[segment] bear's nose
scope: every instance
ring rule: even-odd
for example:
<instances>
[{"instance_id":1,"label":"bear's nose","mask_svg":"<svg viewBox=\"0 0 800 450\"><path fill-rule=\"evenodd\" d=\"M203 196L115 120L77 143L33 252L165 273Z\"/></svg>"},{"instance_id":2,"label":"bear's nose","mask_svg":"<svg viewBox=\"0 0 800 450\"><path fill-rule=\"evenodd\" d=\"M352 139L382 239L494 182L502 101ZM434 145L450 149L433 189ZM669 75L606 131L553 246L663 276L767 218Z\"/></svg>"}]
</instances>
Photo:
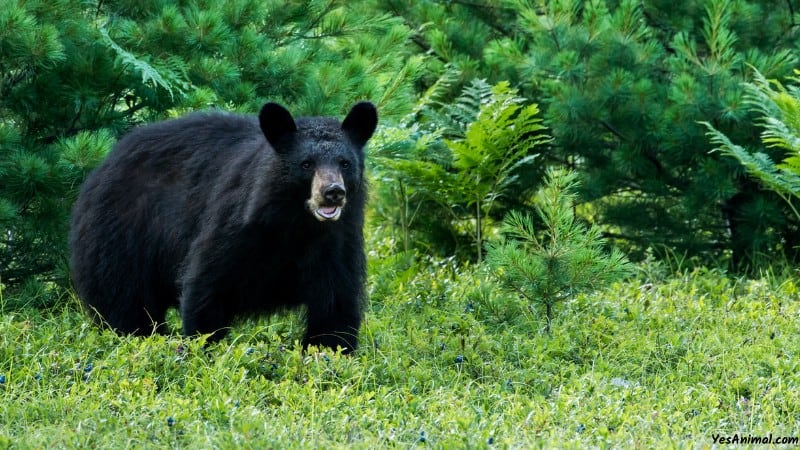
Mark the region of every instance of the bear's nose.
<instances>
[{"instance_id":1,"label":"bear's nose","mask_svg":"<svg viewBox=\"0 0 800 450\"><path fill-rule=\"evenodd\" d=\"M324 190L323 195L326 201L333 204L338 204L342 202L346 195L346 191L343 185L338 183L334 183L327 186Z\"/></svg>"}]
</instances>

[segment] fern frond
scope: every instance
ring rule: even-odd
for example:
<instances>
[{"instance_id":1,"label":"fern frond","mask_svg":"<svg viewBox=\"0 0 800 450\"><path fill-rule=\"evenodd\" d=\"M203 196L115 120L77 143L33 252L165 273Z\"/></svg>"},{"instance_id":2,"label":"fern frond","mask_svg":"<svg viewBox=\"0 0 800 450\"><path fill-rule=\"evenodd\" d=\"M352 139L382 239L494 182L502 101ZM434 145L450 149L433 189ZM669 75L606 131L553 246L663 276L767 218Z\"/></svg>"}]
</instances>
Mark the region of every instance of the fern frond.
<instances>
[{"instance_id":1,"label":"fern frond","mask_svg":"<svg viewBox=\"0 0 800 450\"><path fill-rule=\"evenodd\" d=\"M442 105L442 113L446 116L448 121L456 125L455 129L465 130L468 124L474 122L477 118L482 106L490 102L492 97L492 87L485 80L479 79L474 81L464 89L461 95L451 104Z\"/></svg>"},{"instance_id":2,"label":"fern frond","mask_svg":"<svg viewBox=\"0 0 800 450\"><path fill-rule=\"evenodd\" d=\"M751 153L741 146L734 143L724 134L717 130L708 122L700 122L709 129L707 134L711 142L717 146L714 150L738 160L750 175L757 179L768 188L779 194L791 204L789 197L800 197L800 171L794 171L793 159L789 165L778 166L771 160L769 156L761 152Z\"/></svg>"}]
</instances>

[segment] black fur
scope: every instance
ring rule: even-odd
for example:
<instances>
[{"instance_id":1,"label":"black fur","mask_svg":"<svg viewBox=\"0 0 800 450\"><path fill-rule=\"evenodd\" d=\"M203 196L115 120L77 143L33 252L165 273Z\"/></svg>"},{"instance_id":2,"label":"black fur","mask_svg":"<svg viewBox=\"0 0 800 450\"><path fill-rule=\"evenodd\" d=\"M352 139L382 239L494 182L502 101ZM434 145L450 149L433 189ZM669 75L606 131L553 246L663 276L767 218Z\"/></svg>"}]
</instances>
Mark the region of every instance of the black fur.
<instances>
[{"instance_id":1,"label":"black fur","mask_svg":"<svg viewBox=\"0 0 800 450\"><path fill-rule=\"evenodd\" d=\"M223 337L235 318L301 306L306 306L307 329L303 345L342 346L349 352L356 348L358 331L362 317L366 265L362 232L366 194L363 147L378 125L375 107L366 102L355 105L343 123L331 118L299 118L296 122L285 108L271 103L264 106L259 117L217 113L200 113L139 128L122 138L102 165L89 176L74 207L70 240L72 277L77 291L88 309L118 332L142 335L163 331L164 314L171 307L179 307L185 336L211 332L213 341ZM341 177L347 195L337 219L325 220L314 216L308 206L313 178L321 171Z\"/></svg>"}]
</instances>

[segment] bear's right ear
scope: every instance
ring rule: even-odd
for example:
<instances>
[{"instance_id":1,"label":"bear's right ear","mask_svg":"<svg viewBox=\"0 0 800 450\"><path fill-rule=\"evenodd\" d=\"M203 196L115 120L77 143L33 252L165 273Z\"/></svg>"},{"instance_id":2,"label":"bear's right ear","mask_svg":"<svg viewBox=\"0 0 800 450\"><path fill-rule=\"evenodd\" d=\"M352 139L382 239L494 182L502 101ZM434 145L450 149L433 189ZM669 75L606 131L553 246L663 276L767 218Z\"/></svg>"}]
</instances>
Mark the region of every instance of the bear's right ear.
<instances>
[{"instance_id":1,"label":"bear's right ear","mask_svg":"<svg viewBox=\"0 0 800 450\"><path fill-rule=\"evenodd\" d=\"M261 129L269 143L275 147L278 142L285 136L296 131L297 129L295 122L290 112L282 106L276 103L271 102L265 104L262 108L259 115L259 122Z\"/></svg>"}]
</instances>

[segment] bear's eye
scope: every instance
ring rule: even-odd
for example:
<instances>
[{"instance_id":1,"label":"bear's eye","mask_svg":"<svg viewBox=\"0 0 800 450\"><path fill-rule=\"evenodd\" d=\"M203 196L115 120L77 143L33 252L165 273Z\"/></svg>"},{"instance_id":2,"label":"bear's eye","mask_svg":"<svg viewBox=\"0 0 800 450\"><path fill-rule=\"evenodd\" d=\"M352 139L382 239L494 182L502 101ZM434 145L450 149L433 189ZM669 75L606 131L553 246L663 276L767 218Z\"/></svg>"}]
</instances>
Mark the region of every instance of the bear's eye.
<instances>
[{"instance_id":1,"label":"bear's eye","mask_svg":"<svg viewBox=\"0 0 800 450\"><path fill-rule=\"evenodd\" d=\"M307 160L301 163L301 168L307 170L312 168L313 164L311 161Z\"/></svg>"},{"instance_id":2,"label":"bear's eye","mask_svg":"<svg viewBox=\"0 0 800 450\"><path fill-rule=\"evenodd\" d=\"M350 162L346 160L342 160L341 162L340 160L340 167L343 169L348 169L351 165L351 163Z\"/></svg>"}]
</instances>

